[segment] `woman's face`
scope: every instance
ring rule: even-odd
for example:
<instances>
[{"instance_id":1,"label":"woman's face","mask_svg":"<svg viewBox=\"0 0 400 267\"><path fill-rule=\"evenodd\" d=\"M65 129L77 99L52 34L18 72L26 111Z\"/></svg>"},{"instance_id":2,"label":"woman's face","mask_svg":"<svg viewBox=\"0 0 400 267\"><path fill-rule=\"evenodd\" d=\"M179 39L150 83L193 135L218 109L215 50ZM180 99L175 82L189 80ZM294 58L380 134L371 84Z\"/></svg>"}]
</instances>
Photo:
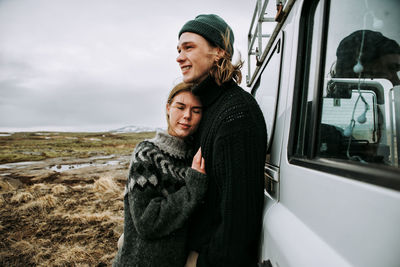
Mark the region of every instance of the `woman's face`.
<instances>
[{"instance_id":1,"label":"woman's face","mask_svg":"<svg viewBox=\"0 0 400 267\"><path fill-rule=\"evenodd\" d=\"M196 130L200 122L202 115L202 106L200 100L194 95L190 92L184 91L175 96L171 104L167 104L168 123L169 127L168 132L170 135L178 137L183 139L193 134Z\"/></svg>"},{"instance_id":2,"label":"woman's face","mask_svg":"<svg viewBox=\"0 0 400 267\"><path fill-rule=\"evenodd\" d=\"M180 36L177 48L179 54L176 60L178 62L182 72L183 77L183 81L187 83L198 83L205 79L208 75L209 71L216 61L219 49L216 47L212 47L205 38L195 33L185 32Z\"/></svg>"}]
</instances>

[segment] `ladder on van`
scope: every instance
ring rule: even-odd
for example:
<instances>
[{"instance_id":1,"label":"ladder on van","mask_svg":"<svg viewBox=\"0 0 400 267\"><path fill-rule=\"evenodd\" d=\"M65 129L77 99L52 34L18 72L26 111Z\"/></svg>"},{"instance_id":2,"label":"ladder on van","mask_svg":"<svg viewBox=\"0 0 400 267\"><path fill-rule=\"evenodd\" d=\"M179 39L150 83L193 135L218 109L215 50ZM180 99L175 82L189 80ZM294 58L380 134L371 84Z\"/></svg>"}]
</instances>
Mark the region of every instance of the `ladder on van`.
<instances>
[{"instance_id":1,"label":"ladder on van","mask_svg":"<svg viewBox=\"0 0 400 267\"><path fill-rule=\"evenodd\" d=\"M260 66L263 61L263 55L264 51L268 48L268 43L263 50L263 39L270 39L273 33L276 24L282 20L284 14L283 9L285 7L287 0L276 0L276 5L277 11L275 17L267 16L266 10L270 0L257 0L257 2L253 15L248 35L248 73L246 77L247 85L249 85L252 81L254 73L252 73L251 66L251 59L254 55L255 58L256 66ZM272 32L263 33L263 23L269 23L272 28Z\"/></svg>"}]
</instances>

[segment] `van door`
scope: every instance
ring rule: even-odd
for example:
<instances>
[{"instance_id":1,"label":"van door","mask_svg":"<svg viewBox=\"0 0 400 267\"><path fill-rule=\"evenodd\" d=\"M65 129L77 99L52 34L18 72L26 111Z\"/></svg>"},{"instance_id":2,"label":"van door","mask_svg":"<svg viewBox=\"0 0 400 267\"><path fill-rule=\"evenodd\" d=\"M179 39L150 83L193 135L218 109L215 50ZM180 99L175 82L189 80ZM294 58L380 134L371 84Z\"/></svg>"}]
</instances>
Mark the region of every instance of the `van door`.
<instances>
[{"instance_id":1,"label":"van door","mask_svg":"<svg viewBox=\"0 0 400 267\"><path fill-rule=\"evenodd\" d=\"M272 233L268 240L274 246L270 250L272 266L399 266L400 256L397 249L400 245L400 175L397 141L400 129L395 127L400 119L396 111L396 92L400 62L399 1L385 0L351 1L343 0L305 1L302 9L299 30L299 44L297 54L295 85L288 94L293 96L289 126L286 130L280 167L280 201L269 211L267 220Z\"/></svg>"},{"instance_id":2,"label":"van door","mask_svg":"<svg viewBox=\"0 0 400 267\"><path fill-rule=\"evenodd\" d=\"M289 46L284 48L283 59L281 63L278 107L286 101L286 107L274 115L273 134L268 144L270 148L267 163L278 169L278 192L276 196L266 194L260 261L265 266L398 266L400 259L398 251L400 244L400 177L399 154L400 119L399 112L399 44L400 34L398 30L400 2L393 0L350 1L346 0L295 1L286 23L282 27L287 43L298 43L291 53L286 54ZM262 84L262 77L274 71L265 67L260 75ZM290 29L294 29L293 34L286 34ZM265 118L271 114L264 112Z\"/></svg>"},{"instance_id":3,"label":"van door","mask_svg":"<svg viewBox=\"0 0 400 267\"><path fill-rule=\"evenodd\" d=\"M260 75L252 91L253 95L257 101L264 115L267 127L268 135L267 151L265 167L265 172L264 207L264 218L270 207L279 200L279 171L280 157L282 148L281 145L283 136L284 120L280 117L284 115L280 112L279 105L280 103L285 104L285 99L279 99L283 96L279 93L281 74L281 66L284 43L284 33L280 32L272 46L272 48L268 54ZM262 246L260 250L261 255L265 250ZM261 238L263 239L264 235L262 233ZM261 244L265 243L262 239Z\"/></svg>"}]
</instances>

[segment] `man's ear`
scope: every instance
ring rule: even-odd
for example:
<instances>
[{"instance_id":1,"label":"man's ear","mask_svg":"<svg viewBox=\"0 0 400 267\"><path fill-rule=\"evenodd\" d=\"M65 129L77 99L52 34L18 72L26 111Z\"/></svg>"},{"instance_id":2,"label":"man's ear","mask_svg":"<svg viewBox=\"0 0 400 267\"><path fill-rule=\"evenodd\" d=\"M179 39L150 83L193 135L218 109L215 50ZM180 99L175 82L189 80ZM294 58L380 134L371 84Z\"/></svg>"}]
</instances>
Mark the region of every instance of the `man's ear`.
<instances>
[{"instance_id":1,"label":"man's ear","mask_svg":"<svg viewBox=\"0 0 400 267\"><path fill-rule=\"evenodd\" d=\"M166 111L168 117L169 115L170 109L170 105L168 102L166 105Z\"/></svg>"},{"instance_id":2,"label":"man's ear","mask_svg":"<svg viewBox=\"0 0 400 267\"><path fill-rule=\"evenodd\" d=\"M218 61L224 56L225 52L224 50L219 47L215 47L212 49L214 49L212 53L210 54L212 54L216 57L213 59L217 62Z\"/></svg>"},{"instance_id":3,"label":"man's ear","mask_svg":"<svg viewBox=\"0 0 400 267\"><path fill-rule=\"evenodd\" d=\"M224 58L225 52L226 51L219 47L215 48L217 49L216 53L217 51L217 56L218 60L222 58L223 56Z\"/></svg>"}]
</instances>

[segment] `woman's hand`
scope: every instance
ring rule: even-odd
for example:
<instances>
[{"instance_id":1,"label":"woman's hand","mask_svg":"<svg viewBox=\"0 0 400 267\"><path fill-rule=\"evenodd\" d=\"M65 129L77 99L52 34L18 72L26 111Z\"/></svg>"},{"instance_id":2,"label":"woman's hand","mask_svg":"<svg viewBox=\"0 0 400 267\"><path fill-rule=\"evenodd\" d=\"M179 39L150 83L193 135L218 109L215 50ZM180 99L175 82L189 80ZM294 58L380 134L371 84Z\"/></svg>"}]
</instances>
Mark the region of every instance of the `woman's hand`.
<instances>
[{"instance_id":1,"label":"woman's hand","mask_svg":"<svg viewBox=\"0 0 400 267\"><path fill-rule=\"evenodd\" d=\"M194 251L190 251L190 253L189 253L185 267L196 267L197 263L197 259L199 254L198 253Z\"/></svg>"},{"instance_id":2,"label":"woman's hand","mask_svg":"<svg viewBox=\"0 0 400 267\"><path fill-rule=\"evenodd\" d=\"M205 169L205 161L203 157L202 158L201 149L200 147L193 159L191 168L201 173L206 174Z\"/></svg>"}]
</instances>

